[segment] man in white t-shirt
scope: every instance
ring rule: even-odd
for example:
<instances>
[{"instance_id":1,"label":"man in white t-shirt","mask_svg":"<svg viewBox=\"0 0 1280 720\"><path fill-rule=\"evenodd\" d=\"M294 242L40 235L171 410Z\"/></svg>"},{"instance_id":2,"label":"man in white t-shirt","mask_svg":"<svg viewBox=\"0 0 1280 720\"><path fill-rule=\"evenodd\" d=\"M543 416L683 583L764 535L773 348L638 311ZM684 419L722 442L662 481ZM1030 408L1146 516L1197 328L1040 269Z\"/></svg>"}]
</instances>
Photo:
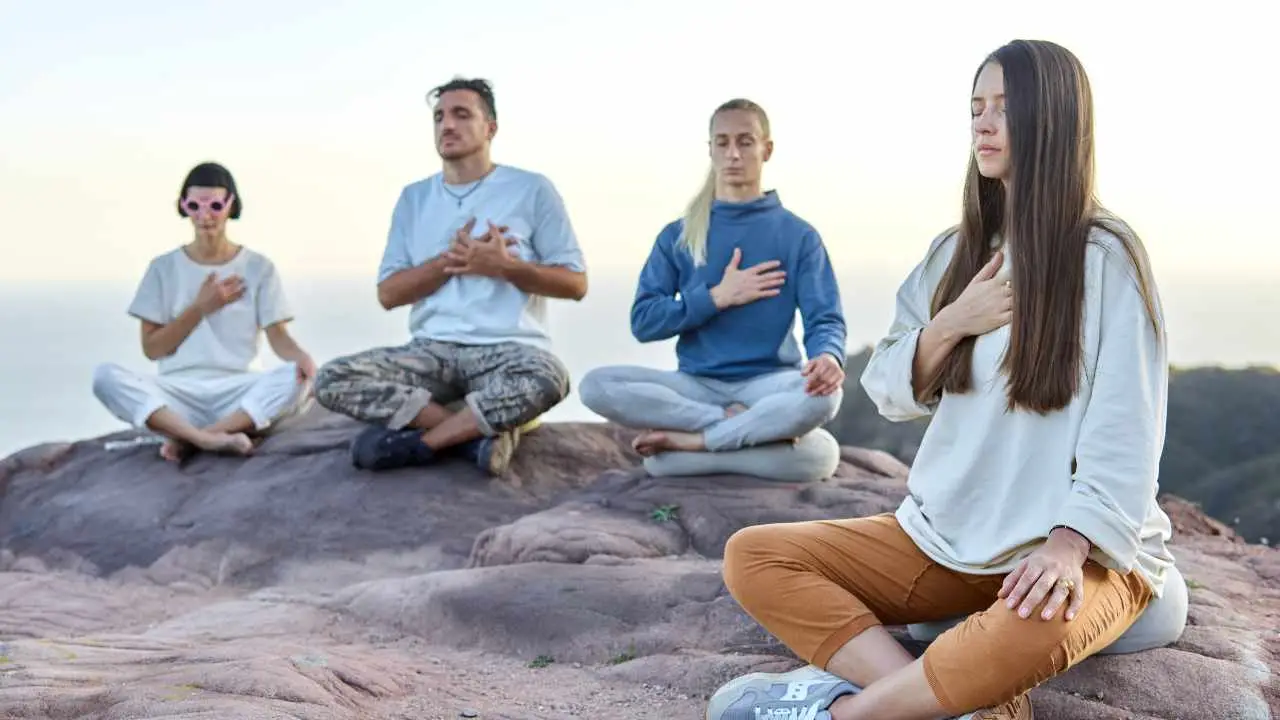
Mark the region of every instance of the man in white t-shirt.
<instances>
[{"instance_id":1,"label":"man in white t-shirt","mask_svg":"<svg viewBox=\"0 0 1280 720\"><path fill-rule=\"evenodd\" d=\"M160 454L170 461L179 462L195 449L248 455L254 447L250 436L263 434L276 422L300 409L316 371L314 363L289 334L286 325L293 317L274 264L263 255L228 240L226 222L239 217L243 206L230 172L216 163L204 163L192 169L183 183L177 205L178 214L193 223L194 241L152 259L127 312L141 321L143 353L158 364L157 376L143 376L110 362L95 368L93 392L112 414L136 427L146 427L167 437ZM260 337L264 330L271 348L286 364L264 373L256 369Z\"/></svg>"},{"instance_id":2,"label":"man in white t-shirt","mask_svg":"<svg viewBox=\"0 0 1280 720\"><path fill-rule=\"evenodd\" d=\"M495 476L505 471L523 429L568 396L570 382L567 369L552 352L546 320L546 298L581 300L588 290L584 259L560 195L546 176L490 161L490 145L498 127L493 95L487 81L456 79L432 90L436 147L443 161L443 171L404 188L395 207L378 277L378 301L388 310L410 304L411 341L403 346L374 349L334 360L320 369L314 394L322 406L372 424L352 444L352 462L358 467L375 470L430 464L443 454L464 456Z\"/></svg>"}]
</instances>

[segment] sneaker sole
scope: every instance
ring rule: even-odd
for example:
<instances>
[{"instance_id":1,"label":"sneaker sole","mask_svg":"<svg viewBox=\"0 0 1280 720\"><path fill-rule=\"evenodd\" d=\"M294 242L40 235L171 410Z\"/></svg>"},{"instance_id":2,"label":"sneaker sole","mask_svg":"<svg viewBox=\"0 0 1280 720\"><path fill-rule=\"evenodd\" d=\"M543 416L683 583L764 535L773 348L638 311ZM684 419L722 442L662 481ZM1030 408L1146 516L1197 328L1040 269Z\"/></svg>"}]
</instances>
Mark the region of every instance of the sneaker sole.
<instances>
[{"instance_id":1,"label":"sneaker sole","mask_svg":"<svg viewBox=\"0 0 1280 720\"><path fill-rule=\"evenodd\" d=\"M708 703L705 720L720 720L726 709L741 697L743 688L754 684L769 685L803 681L809 678L825 681L829 677L826 673L811 666L805 666L782 673L772 673L760 672L750 673L733 679L721 686L712 696Z\"/></svg>"},{"instance_id":2,"label":"sneaker sole","mask_svg":"<svg viewBox=\"0 0 1280 720\"><path fill-rule=\"evenodd\" d=\"M489 457L483 467L488 473L494 476L499 476L506 472L518 446L521 434L521 429L515 429L495 438Z\"/></svg>"}]
</instances>

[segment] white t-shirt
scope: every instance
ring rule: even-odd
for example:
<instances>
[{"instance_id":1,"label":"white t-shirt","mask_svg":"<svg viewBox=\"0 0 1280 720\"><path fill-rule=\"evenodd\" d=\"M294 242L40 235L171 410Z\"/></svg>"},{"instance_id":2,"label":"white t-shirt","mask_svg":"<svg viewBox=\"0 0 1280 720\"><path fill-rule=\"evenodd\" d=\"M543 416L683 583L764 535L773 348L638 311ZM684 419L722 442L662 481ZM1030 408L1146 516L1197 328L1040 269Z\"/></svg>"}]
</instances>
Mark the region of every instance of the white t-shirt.
<instances>
[{"instance_id":1,"label":"white t-shirt","mask_svg":"<svg viewBox=\"0 0 1280 720\"><path fill-rule=\"evenodd\" d=\"M395 207L388 238L377 277L379 283L395 273L424 263L447 251L457 231L473 216L476 220L472 234L478 237L487 231L487 222L508 226L507 234L520 242L507 250L526 262L566 267L581 272L585 270L584 258L562 200L550 180L540 174L500 164L485 178L470 184L444 186L441 173L404 187ZM479 276L450 277L439 290L411 306L408 326L413 337L466 344L492 344L511 340L550 349L550 340L546 316L546 298L528 295L506 281Z\"/></svg>"},{"instance_id":2,"label":"white t-shirt","mask_svg":"<svg viewBox=\"0 0 1280 720\"><path fill-rule=\"evenodd\" d=\"M955 249L955 234L940 236L899 289L895 318L887 336L877 344L860 382L883 416L896 422L933 415L908 477L908 495L895 514L904 530L929 557L950 569L971 574L1005 574L1036 548L1057 524L1072 528L1094 543L1093 560L1120 572L1138 571L1158 597L1173 558L1165 545L1171 535L1171 523L1157 502L1159 463L1164 440L1168 377L1167 342L1155 334L1139 291L1135 269L1120 239L1094 228L1085 256L1082 372L1078 393L1066 408L1044 415L1006 408L1007 379L999 368L1010 338L1008 324L977 338L973 355L973 389L965 394L944 393L939 401L919 404L912 388L913 363L920 332L929 323L931 300Z\"/></svg>"},{"instance_id":3,"label":"white t-shirt","mask_svg":"<svg viewBox=\"0 0 1280 720\"><path fill-rule=\"evenodd\" d=\"M173 354L157 361L159 373L214 376L245 372L256 369L262 328L293 319L277 270L268 258L243 246L234 258L220 265L198 264L180 247L151 260L128 311L129 315L161 325L170 323L193 303L205 278L212 272L219 279L238 273L245 282L246 290L242 297L202 320Z\"/></svg>"}]
</instances>

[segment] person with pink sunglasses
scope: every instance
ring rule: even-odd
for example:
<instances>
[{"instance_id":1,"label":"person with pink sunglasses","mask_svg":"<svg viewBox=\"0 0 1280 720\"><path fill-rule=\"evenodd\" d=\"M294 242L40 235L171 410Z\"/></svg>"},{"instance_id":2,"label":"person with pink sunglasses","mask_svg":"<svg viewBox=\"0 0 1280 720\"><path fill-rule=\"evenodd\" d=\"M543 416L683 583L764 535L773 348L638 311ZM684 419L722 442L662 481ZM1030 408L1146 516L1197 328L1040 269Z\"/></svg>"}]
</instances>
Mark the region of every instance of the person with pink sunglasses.
<instances>
[{"instance_id":1,"label":"person with pink sunglasses","mask_svg":"<svg viewBox=\"0 0 1280 720\"><path fill-rule=\"evenodd\" d=\"M150 262L127 312L141 322L141 346L146 358L157 363L158 375L142 375L113 362L99 365L93 375L93 393L114 416L136 427L149 429L167 438L159 454L168 461L180 462L196 450L248 455L254 450L253 436L262 436L279 421L303 409L317 370L314 362L289 333L286 325L294 318L277 269L266 256L229 240L226 223L241 216L243 204L230 171L211 161L194 166L183 181L176 204L178 215L192 223L193 237L189 243L159 255ZM264 332L272 350L284 363L268 372L258 368L260 340Z\"/></svg>"}]
</instances>

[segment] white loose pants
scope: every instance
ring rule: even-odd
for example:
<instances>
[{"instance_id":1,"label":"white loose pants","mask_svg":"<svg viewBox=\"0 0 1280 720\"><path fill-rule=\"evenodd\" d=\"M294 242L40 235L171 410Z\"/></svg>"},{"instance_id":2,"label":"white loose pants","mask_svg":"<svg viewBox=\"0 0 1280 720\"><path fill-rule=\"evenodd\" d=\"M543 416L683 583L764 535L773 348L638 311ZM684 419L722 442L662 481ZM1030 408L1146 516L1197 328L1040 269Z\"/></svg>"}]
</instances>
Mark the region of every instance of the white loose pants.
<instances>
[{"instance_id":1,"label":"white loose pants","mask_svg":"<svg viewBox=\"0 0 1280 720\"><path fill-rule=\"evenodd\" d=\"M93 378L93 393L113 415L137 428L145 428L149 417L164 406L199 428L206 427L242 409L252 420L256 431L263 432L274 423L296 412L302 407L306 386L298 380L296 365L288 362L267 372L250 372L211 377L175 375L142 376L111 362L96 367Z\"/></svg>"}]
</instances>

